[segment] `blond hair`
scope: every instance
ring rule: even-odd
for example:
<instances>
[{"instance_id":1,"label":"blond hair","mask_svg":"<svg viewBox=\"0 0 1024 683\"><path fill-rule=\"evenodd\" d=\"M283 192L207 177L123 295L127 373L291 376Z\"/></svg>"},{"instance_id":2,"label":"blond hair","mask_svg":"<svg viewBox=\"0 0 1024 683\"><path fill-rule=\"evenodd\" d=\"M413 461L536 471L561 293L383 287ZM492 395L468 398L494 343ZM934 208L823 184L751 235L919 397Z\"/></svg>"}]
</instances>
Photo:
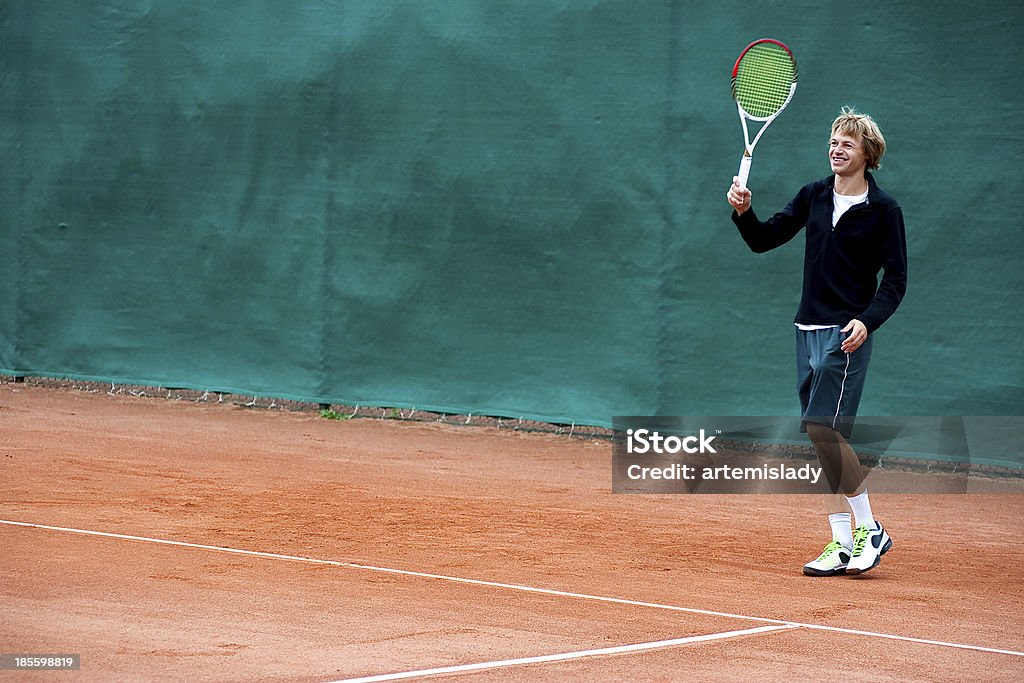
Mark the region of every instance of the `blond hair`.
<instances>
[{"instance_id":1,"label":"blond hair","mask_svg":"<svg viewBox=\"0 0 1024 683\"><path fill-rule=\"evenodd\" d=\"M834 121L831 128L831 135L842 134L860 139L865 154L866 168L870 170L878 169L886 148L886 142L876 122L869 115L856 112L854 108L844 106L840 114Z\"/></svg>"}]
</instances>

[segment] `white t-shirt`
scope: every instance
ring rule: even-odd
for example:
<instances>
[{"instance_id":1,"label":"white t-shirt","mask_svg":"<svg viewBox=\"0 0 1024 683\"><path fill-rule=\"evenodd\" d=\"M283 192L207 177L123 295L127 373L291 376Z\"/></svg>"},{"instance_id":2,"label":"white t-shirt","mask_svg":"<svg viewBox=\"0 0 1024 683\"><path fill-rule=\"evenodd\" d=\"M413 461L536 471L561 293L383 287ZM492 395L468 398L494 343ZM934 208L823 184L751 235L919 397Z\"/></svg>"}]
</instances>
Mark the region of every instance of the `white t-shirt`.
<instances>
[{"instance_id":1,"label":"white t-shirt","mask_svg":"<svg viewBox=\"0 0 1024 683\"><path fill-rule=\"evenodd\" d=\"M834 206L832 220L833 229L838 222L839 218L850 208L867 200L867 191L858 195L842 195L837 193L833 189L833 200Z\"/></svg>"},{"instance_id":2,"label":"white t-shirt","mask_svg":"<svg viewBox=\"0 0 1024 683\"><path fill-rule=\"evenodd\" d=\"M852 207L866 201L868 193L867 191L858 195L843 195L836 193L833 189L833 202L834 206L832 220L833 229L843 214ZM821 329L827 329L831 327L838 327L838 325L809 325L797 323L798 329L807 331Z\"/></svg>"}]
</instances>

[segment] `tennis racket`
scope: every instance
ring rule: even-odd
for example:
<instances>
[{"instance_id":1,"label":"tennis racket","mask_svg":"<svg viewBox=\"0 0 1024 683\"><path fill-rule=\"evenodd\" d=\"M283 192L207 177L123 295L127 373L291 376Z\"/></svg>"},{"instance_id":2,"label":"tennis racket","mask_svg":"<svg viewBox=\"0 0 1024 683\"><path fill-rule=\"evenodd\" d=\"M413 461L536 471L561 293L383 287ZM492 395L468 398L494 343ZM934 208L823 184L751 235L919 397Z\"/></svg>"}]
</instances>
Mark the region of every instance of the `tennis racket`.
<instances>
[{"instance_id":1,"label":"tennis racket","mask_svg":"<svg viewBox=\"0 0 1024 683\"><path fill-rule=\"evenodd\" d=\"M754 148L766 129L791 101L797 87L797 66L792 51L784 44L774 39L760 39L747 46L736 61L732 74L732 91L742 125L745 145L738 174L740 186L746 187ZM751 141L748 129L747 120L764 123Z\"/></svg>"}]
</instances>

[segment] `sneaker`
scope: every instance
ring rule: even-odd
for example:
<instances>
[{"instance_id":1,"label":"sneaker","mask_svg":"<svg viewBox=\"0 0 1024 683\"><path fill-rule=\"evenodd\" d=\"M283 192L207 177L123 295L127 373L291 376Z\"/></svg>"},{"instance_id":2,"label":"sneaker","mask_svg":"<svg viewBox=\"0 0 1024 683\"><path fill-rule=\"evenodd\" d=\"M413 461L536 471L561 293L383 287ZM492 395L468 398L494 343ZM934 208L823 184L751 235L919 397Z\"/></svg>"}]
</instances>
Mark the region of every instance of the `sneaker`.
<instances>
[{"instance_id":1,"label":"sneaker","mask_svg":"<svg viewBox=\"0 0 1024 683\"><path fill-rule=\"evenodd\" d=\"M876 521L872 527L860 526L854 532L854 545L851 558L846 571L851 574L859 574L867 571L878 565L882 555L891 549L893 542L880 523Z\"/></svg>"},{"instance_id":2,"label":"sneaker","mask_svg":"<svg viewBox=\"0 0 1024 683\"><path fill-rule=\"evenodd\" d=\"M832 576L846 573L847 567L853 551L834 540L825 546L824 550L818 558L804 565L803 574L810 576Z\"/></svg>"}]
</instances>

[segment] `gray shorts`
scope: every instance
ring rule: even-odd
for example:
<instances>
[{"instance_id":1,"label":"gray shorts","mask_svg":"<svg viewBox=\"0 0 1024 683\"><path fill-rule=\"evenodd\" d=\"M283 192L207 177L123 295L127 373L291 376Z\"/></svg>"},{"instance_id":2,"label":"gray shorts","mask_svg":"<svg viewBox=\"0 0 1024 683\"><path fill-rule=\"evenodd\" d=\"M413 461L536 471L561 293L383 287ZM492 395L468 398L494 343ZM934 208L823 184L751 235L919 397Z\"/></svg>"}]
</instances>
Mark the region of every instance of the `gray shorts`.
<instances>
[{"instance_id":1,"label":"gray shorts","mask_svg":"<svg viewBox=\"0 0 1024 683\"><path fill-rule=\"evenodd\" d=\"M862 393L873 344L873 337L869 335L866 341L851 355L842 351L841 345L847 334L840 332L840 326L816 330L796 330L797 385L803 422L813 422L827 425L840 432L846 439L850 437Z\"/></svg>"}]
</instances>

